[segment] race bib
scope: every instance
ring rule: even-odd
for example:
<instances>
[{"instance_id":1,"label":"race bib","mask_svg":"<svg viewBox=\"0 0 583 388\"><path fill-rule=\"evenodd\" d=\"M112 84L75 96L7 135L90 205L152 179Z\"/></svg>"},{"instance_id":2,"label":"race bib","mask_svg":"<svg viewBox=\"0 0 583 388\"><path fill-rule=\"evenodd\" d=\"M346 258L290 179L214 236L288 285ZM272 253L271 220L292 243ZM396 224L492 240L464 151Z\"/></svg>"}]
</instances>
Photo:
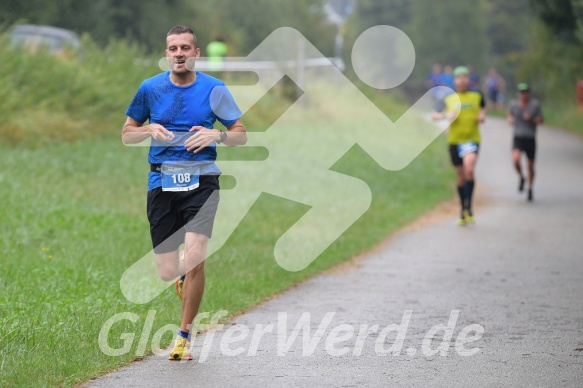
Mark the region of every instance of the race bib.
<instances>
[{"instance_id":1,"label":"race bib","mask_svg":"<svg viewBox=\"0 0 583 388\"><path fill-rule=\"evenodd\" d=\"M459 157L463 157L468 154L471 153L478 151L478 147L477 143L473 142L470 142L466 143L458 144L457 149Z\"/></svg>"},{"instance_id":2,"label":"race bib","mask_svg":"<svg viewBox=\"0 0 583 388\"><path fill-rule=\"evenodd\" d=\"M162 164L161 169L162 191L170 191L177 192L194 190L199 187L200 170L199 166L192 163L184 162L176 162L170 161Z\"/></svg>"}]
</instances>

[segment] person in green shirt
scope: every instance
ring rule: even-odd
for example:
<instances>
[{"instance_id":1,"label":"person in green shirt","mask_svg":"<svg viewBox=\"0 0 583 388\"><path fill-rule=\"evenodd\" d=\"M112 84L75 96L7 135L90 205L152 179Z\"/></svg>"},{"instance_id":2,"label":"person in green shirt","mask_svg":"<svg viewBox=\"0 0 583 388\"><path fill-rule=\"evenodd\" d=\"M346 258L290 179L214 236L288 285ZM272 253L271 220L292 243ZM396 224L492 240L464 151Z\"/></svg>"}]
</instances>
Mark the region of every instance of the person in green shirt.
<instances>
[{"instance_id":1,"label":"person in green shirt","mask_svg":"<svg viewBox=\"0 0 583 388\"><path fill-rule=\"evenodd\" d=\"M481 91L469 88L470 80L468 67L460 66L454 69L454 84L456 93L450 94L437 104L435 111L432 116L434 120L447 119L451 121L447 138L451 160L457 175L457 189L461 206L461 213L458 223L464 225L469 222L475 222L472 206L472 198L475 184L474 171L477 160L480 141L479 123L484 122L486 114L486 105L484 97ZM459 103L455 96L459 97Z\"/></svg>"},{"instance_id":2,"label":"person in green shirt","mask_svg":"<svg viewBox=\"0 0 583 388\"><path fill-rule=\"evenodd\" d=\"M227 53L227 46L223 37L219 36L212 41L208 44L206 50L208 58L210 70L213 71L221 71L223 68L223 60Z\"/></svg>"}]
</instances>

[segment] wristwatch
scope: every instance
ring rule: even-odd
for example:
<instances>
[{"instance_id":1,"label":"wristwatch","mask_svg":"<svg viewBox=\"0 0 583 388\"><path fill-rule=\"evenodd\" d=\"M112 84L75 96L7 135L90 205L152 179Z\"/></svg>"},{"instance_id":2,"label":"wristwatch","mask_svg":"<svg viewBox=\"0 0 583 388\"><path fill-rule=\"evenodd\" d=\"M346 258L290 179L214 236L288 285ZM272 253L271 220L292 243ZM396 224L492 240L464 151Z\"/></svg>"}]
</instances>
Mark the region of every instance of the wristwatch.
<instances>
[{"instance_id":1,"label":"wristwatch","mask_svg":"<svg viewBox=\"0 0 583 388\"><path fill-rule=\"evenodd\" d=\"M227 134L226 131L222 130L220 130L220 139L216 142L220 143L224 143L225 142L227 138Z\"/></svg>"}]
</instances>

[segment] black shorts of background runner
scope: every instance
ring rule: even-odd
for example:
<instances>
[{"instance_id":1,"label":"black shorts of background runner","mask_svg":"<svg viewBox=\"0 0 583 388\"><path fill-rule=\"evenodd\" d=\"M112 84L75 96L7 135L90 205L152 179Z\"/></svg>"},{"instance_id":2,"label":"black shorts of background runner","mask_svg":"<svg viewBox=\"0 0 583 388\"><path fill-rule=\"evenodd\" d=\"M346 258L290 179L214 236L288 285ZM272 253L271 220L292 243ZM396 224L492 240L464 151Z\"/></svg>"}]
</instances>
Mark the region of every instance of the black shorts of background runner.
<instances>
[{"instance_id":1,"label":"black shorts of background runner","mask_svg":"<svg viewBox=\"0 0 583 388\"><path fill-rule=\"evenodd\" d=\"M219 199L219 175L201 175L199 188L185 192L176 192L162 191L161 187L150 190L147 197L147 213L150 224L150 231L154 252L158 254L171 252L177 250L184 241L186 232L193 232L212 237L212 232Z\"/></svg>"},{"instance_id":2,"label":"black shorts of background runner","mask_svg":"<svg viewBox=\"0 0 583 388\"><path fill-rule=\"evenodd\" d=\"M536 139L527 137L514 137L513 142L513 149L516 149L526 153L528 160L534 160L536 153Z\"/></svg>"},{"instance_id":3,"label":"black shorts of background runner","mask_svg":"<svg viewBox=\"0 0 583 388\"><path fill-rule=\"evenodd\" d=\"M458 144L450 144L449 147L450 156L452 164L456 167L462 166L463 162L463 161L458 152ZM477 144L477 148L475 152L477 154L479 150L479 144Z\"/></svg>"}]
</instances>

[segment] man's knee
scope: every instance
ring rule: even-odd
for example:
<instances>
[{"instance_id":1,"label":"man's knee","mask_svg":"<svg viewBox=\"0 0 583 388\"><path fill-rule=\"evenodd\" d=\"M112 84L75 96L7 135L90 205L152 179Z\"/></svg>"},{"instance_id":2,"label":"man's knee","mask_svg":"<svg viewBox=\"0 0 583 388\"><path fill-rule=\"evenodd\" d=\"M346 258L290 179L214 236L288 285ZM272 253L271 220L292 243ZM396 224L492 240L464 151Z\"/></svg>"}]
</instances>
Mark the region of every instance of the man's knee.
<instances>
[{"instance_id":1,"label":"man's knee","mask_svg":"<svg viewBox=\"0 0 583 388\"><path fill-rule=\"evenodd\" d=\"M472 180L474 179L474 165L470 163L466 164L464 164L461 177L463 181Z\"/></svg>"},{"instance_id":2,"label":"man's knee","mask_svg":"<svg viewBox=\"0 0 583 388\"><path fill-rule=\"evenodd\" d=\"M158 273L160 278L165 281L170 281L174 279L178 274L178 251L166 253L159 254L158 252L155 257Z\"/></svg>"},{"instance_id":3,"label":"man's knee","mask_svg":"<svg viewBox=\"0 0 583 388\"><path fill-rule=\"evenodd\" d=\"M515 164L518 164L520 161L521 151L517 149L514 149L512 153L512 159Z\"/></svg>"},{"instance_id":4,"label":"man's knee","mask_svg":"<svg viewBox=\"0 0 583 388\"><path fill-rule=\"evenodd\" d=\"M463 181L464 177L464 172L463 165L460 164L455 166L456 176L458 179L458 181L461 180Z\"/></svg>"},{"instance_id":5,"label":"man's knee","mask_svg":"<svg viewBox=\"0 0 583 388\"><path fill-rule=\"evenodd\" d=\"M158 266L158 272L159 276L163 281L167 282L175 279L177 275L176 268L173 266Z\"/></svg>"},{"instance_id":6,"label":"man's knee","mask_svg":"<svg viewBox=\"0 0 583 388\"><path fill-rule=\"evenodd\" d=\"M466 180L473 180L474 178L474 172L477 159L477 158L476 154L470 154L466 156L465 155L463 162L463 175Z\"/></svg>"}]
</instances>

